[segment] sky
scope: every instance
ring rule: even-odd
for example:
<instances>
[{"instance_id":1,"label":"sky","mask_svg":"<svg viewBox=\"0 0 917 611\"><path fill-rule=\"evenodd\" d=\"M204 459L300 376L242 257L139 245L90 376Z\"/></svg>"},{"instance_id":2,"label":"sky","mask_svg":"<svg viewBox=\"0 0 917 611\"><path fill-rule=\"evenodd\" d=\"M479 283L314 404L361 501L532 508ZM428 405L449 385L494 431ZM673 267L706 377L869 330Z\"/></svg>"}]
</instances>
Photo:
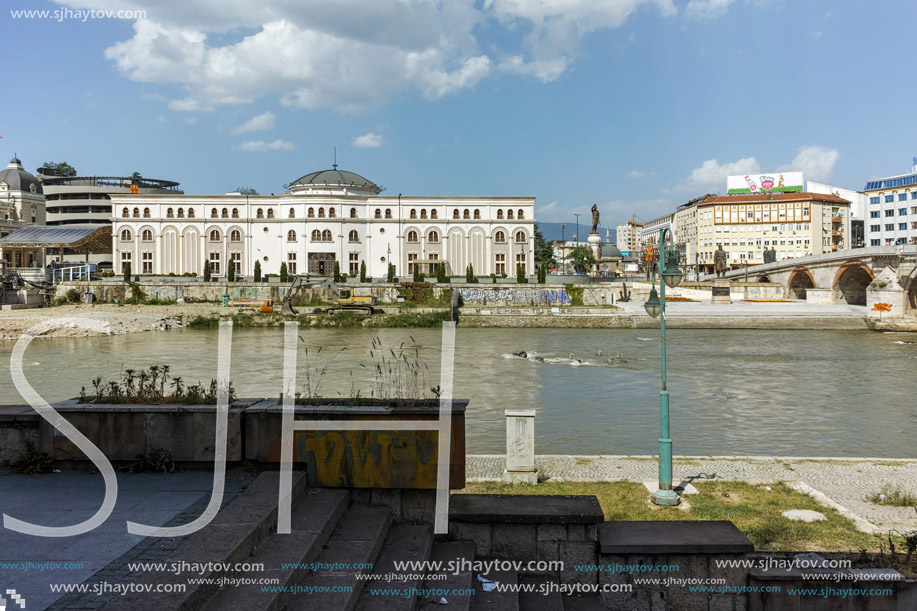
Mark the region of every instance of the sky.
<instances>
[{"instance_id":1,"label":"sky","mask_svg":"<svg viewBox=\"0 0 917 611\"><path fill-rule=\"evenodd\" d=\"M270 0L31 0L7 0L0 14L0 50L6 59L4 95L0 101L0 156L17 154L31 172L46 161L67 161L83 175L131 175L180 181L186 193L223 193L244 185L264 194L284 192L284 185L335 162L383 186L387 195L535 196L537 220L570 223L597 203L606 227L632 218L650 220L701 194L726 192L726 174L802 170L808 179L860 190L868 179L908 172L917 153L912 44L917 5L913 0L884 0L879 3L839 0ZM44 17L17 11L49 11Z\"/></svg>"}]
</instances>

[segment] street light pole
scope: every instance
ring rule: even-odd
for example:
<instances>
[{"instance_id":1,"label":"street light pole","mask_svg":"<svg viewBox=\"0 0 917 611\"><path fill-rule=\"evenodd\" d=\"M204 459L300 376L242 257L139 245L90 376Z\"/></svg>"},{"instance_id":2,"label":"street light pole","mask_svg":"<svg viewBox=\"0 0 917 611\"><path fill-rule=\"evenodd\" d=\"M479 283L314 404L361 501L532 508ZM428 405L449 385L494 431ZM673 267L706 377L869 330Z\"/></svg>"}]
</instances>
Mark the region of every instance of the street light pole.
<instances>
[{"instance_id":1,"label":"street light pole","mask_svg":"<svg viewBox=\"0 0 917 611\"><path fill-rule=\"evenodd\" d=\"M562 224L562 275L566 275L566 251L565 230L565 224Z\"/></svg>"},{"instance_id":2,"label":"street light pole","mask_svg":"<svg viewBox=\"0 0 917 611\"><path fill-rule=\"evenodd\" d=\"M668 228L664 228L660 238L658 264L652 261L651 294L644 306L648 314L653 317L660 316L661 344L661 380L660 403L659 470L658 490L652 494L652 501L658 505L677 505L681 499L672 488L672 440L670 436L669 409L669 394L667 389L665 311L665 289L667 284L671 289L677 287L682 278L682 272L678 265L677 254L674 250L674 242L671 232ZM656 295L655 284L657 266L660 274L660 294ZM666 236L672 241L671 249L666 247Z\"/></svg>"},{"instance_id":3,"label":"street light pole","mask_svg":"<svg viewBox=\"0 0 917 611\"><path fill-rule=\"evenodd\" d=\"M577 242L577 247L578 245L578 238L579 224L579 220L578 220L582 213L573 213L576 218L576 232L574 241Z\"/></svg>"}]
</instances>

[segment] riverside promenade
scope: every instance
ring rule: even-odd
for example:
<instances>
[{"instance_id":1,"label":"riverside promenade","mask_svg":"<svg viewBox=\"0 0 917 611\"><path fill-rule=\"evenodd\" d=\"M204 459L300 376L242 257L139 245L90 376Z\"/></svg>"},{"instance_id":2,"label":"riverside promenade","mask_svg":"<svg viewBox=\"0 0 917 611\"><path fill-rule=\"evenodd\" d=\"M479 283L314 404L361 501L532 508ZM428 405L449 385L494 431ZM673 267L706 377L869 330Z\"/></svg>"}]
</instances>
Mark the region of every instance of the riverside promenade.
<instances>
[{"instance_id":1,"label":"riverside promenade","mask_svg":"<svg viewBox=\"0 0 917 611\"><path fill-rule=\"evenodd\" d=\"M878 505L867 501L867 496L878 492L886 484L913 494L917 492L917 459L772 457L764 456L684 456L673 458L674 482L739 481L755 484L785 482L799 491L810 495L854 521L863 532L917 531L917 512L914 508ZM658 460L652 456L601 456L537 455L535 461L540 480L590 482L609 482L622 481L645 482L654 481L658 476ZM506 459L505 455L469 455L466 460L467 481L501 481Z\"/></svg>"}]
</instances>

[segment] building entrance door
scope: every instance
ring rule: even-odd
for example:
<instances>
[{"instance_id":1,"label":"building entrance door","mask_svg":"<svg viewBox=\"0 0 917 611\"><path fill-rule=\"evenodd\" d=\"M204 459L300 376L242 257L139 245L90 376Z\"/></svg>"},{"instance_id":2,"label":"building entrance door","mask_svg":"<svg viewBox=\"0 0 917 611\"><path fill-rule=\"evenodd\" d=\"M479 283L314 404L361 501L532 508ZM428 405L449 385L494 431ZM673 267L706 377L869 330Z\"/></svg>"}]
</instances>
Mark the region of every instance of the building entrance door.
<instances>
[{"instance_id":1,"label":"building entrance door","mask_svg":"<svg viewBox=\"0 0 917 611\"><path fill-rule=\"evenodd\" d=\"M333 272L333 266L335 259L335 253L308 253L308 273L314 275L331 275Z\"/></svg>"}]
</instances>

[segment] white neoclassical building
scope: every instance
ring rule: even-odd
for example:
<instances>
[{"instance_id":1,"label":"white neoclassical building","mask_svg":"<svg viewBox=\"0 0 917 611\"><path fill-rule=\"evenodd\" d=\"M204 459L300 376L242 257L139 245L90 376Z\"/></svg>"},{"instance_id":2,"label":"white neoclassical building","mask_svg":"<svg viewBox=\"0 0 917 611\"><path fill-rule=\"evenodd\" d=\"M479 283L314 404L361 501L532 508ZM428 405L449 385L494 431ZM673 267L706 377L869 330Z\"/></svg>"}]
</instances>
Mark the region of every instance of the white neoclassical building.
<instances>
[{"instance_id":1,"label":"white neoclassical building","mask_svg":"<svg viewBox=\"0 0 917 611\"><path fill-rule=\"evenodd\" d=\"M202 274L204 261L210 261L213 275L225 276L231 263L239 275L252 277L255 260L260 261L263 274L276 273L284 261L290 274L330 275L337 260L343 274L358 275L361 262L365 261L369 277L385 277L391 261L402 278L413 273L414 265L420 265L422 273L430 273L432 264L445 261L449 275L463 275L470 262L476 275L515 275L517 263L525 265L526 274L534 274L534 197L488 197L382 196L380 187L356 173L335 168L311 173L292 182L287 192L276 196L248 195L112 194L113 250L116 271L129 261L134 274Z\"/></svg>"}]
</instances>

